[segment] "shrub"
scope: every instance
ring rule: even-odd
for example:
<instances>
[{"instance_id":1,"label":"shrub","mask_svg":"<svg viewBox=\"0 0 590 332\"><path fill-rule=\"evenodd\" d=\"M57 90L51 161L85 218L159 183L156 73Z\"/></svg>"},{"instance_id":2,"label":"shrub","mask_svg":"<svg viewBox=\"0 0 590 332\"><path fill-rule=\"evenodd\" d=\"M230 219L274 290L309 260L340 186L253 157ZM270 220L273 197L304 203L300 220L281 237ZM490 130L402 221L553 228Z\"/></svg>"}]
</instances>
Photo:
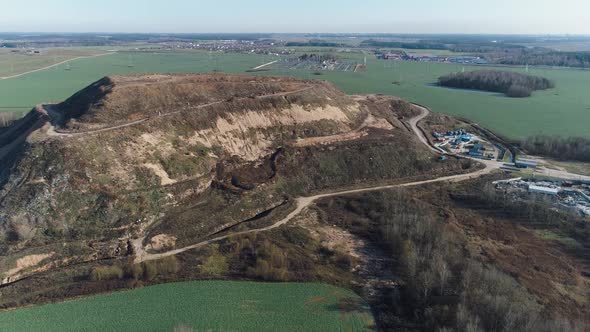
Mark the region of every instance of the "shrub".
<instances>
[{"instance_id":1,"label":"shrub","mask_svg":"<svg viewBox=\"0 0 590 332\"><path fill-rule=\"evenodd\" d=\"M333 256L333 258L332 259L335 265L340 268L344 270L350 270L352 266L352 260L350 256L346 254L338 252Z\"/></svg>"},{"instance_id":2,"label":"shrub","mask_svg":"<svg viewBox=\"0 0 590 332\"><path fill-rule=\"evenodd\" d=\"M143 262L143 278L148 281L153 280L156 276L171 275L177 273L179 269L179 264L177 258L174 256L169 256L158 260Z\"/></svg>"},{"instance_id":3,"label":"shrub","mask_svg":"<svg viewBox=\"0 0 590 332\"><path fill-rule=\"evenodd\" d=\"M270 278L271 273L272 269L269 263L265 260L261 258L258 258L256 262L256 266L254 271L255 275L264 279Z\"/></svg>"},{"instance_id":4,"label":"shrub","mask_svg":"<svg viewBox=\"0 0 590 332\"><path fill-rule=\"evenodd\" d=\"M256 277L264 280L285 281L289 279L289 273L287 256L283 250L277 246L267 241L266 240L256 251L256 264L254 268L250 270L250 274Z\"/></svg>"},{"instance_id":5,"label":"shrub","mask_svg":"<svg viewBox=\"0 0 590 332\"><path fill-rule=\"evenodd\" d=\"M143 262L143 278L148 281L152 280L156 277L158 273L156 265L153 261Z\"/></svg>"},{"instance_id":6,"label":"shrub","mask_svg":"<svg viewBox=\"0 0 590 332\"><path fill-rule=\"evenodd\" d=\"M96 266L98 267L93 267L91 271L89 276L92 281L100 281L111 280L122 279L124 275L123 270L118 266Z\"/></svg>"},{"instance_id":7,"label":"shrub","mask_svg":"<svg viewBox=\"0 0 590 332\"><path fill-rule=\"evenodd\" d=\"M298 246L304 247L310 242L310 238L309 231L303 228L299 227L291 227L289 228L285 228L282 230L282 234L287 240L289 242Z\"/></svg>"},{"instance_id":8,"label":"shrub","mask_svg":"<svg viewBox=\"0 0 590 332\"><path fill-rule=\"evenodd\" d=\"M156 261L157 270L159 274L174 274L178 272L179 268L178 259L174 256L169 256Z\"/></svg>"},{"instance_id":9,"label":"shrub","mask_svg":"<svg viewBox=\"0 0 590 332\"><path fill-rule=\"evenodd\" d=\"M227 273L229 269L229 265L226 257L222 255L219 251L219 245L213 245L211 249L211 255L207 259L204 264L200 265L200 272L208 276L215 277L219 277Z\"/></svg>"},{"instance_id":10,"label":"shrub","mask_svg":"<svg viewBox=\"0 0 590 332\"><path fill-rule=\"evenodd\" d=\"M183 154L179 153L174 153L166 158L162 158L159 160L165 170L171 178L178 178L184 176L191 176L199 172L201 163L199 159L191 156L187 156Z\"/></svg>"},{"instance_id":11,"label":"shrub","mask_svg":"<svg viewBox=\"0 0 590 332\"><path fill-rule=\"evenodd\" d=\"M131 278L137 280L144 276L144 270L142 265L140 264L128 264L125 269L125 273L126 277Z\"/></svg>"}]
</instances>

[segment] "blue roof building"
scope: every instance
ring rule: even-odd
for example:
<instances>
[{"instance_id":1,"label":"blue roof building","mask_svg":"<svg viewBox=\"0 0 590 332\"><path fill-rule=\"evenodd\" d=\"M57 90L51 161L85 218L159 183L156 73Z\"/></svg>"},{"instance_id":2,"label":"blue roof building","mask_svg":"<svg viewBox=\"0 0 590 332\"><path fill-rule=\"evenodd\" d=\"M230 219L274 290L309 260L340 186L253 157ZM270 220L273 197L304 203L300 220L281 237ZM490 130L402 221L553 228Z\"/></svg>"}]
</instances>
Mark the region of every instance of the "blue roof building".
<instances>
[{"instance_id":1,"label":"blue roof building","mask_svg":"<svg viewBox=\"0 0 590 332\"><path fill-rule=\"evenodd\" d=\"M472 138L473 137L467 134L465 134L461 136L461 140L464 142L469 142Z\"/></svg>"}]
</instances>

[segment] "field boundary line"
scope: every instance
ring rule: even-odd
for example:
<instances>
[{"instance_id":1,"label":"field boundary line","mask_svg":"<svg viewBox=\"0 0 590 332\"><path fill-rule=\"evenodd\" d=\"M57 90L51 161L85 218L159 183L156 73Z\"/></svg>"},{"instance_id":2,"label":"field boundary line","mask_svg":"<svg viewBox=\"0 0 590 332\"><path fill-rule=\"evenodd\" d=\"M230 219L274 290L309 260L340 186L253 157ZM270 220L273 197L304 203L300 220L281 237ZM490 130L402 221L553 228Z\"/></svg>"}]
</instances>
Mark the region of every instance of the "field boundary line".
<instances>
[{"instance_id":1,"label":"field boundary line","mask_svg":"<svg viewBox=\"0 0 590 332\"><path fill-rule=\"evenodd\" d=\"M251 69L255 70L260 69L273 64L279 62L279 60L277 60L270 62L253 68Z\"/></svg>"}]
</instances>

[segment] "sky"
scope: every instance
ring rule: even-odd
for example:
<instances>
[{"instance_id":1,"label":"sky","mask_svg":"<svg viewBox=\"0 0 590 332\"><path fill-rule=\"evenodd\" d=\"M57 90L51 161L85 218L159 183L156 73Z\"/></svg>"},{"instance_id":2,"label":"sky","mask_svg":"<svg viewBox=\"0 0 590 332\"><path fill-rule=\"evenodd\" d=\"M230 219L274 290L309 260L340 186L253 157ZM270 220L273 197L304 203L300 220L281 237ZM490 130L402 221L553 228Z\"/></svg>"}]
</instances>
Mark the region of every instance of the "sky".
<instances>
[{"instance_id":1,"label":"sky","mask_svg":"<svg viewBox=\"0 0 590 332\"><path fill-rule=\"evenodd\" d=\"M525 34L590 34L590 0L404 0L297 0L293 1L241 0L104 0L97 1L82 0L2 0L0 7L0 32L135 32L156 33L258 32L377 33L454 33Z\"/></svg>"}]
</instances>

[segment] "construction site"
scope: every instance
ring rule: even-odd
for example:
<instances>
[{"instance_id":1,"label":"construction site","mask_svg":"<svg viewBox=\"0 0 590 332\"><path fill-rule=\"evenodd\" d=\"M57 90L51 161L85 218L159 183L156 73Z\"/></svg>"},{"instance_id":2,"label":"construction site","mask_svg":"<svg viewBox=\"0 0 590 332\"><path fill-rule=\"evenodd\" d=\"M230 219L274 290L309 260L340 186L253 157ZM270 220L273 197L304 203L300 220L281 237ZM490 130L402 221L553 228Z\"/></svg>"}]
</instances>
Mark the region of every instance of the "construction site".
<instances>
[{"instance_id":1,"label":"construction site","mask_svg":"<svg viewBox=\"0 0 590 332\"><path fill-rule=\"evenodd\" d=\"M468 132L462 129L439 132L434 130L433 134L435 147L449 153L483 159L494 160L503 158L505 149L499 146L492 144L482 137L476 134Z\"/></svg>"},{"instance_id":2,"label":"construction site","mask_svg":"<svg viewBox=\"0 0 590 332\"><path fill-rule=\"evenodd\" d=\"M546 180L537 180L533 178L517 178L515 179L497 181L493 183L496 189L505 193L510 199L519 200L536 200L541 199L552 203L556 208L576 213L586 217L590 217L590 182L584 181Z\"/></svg>"}]
</instances>

